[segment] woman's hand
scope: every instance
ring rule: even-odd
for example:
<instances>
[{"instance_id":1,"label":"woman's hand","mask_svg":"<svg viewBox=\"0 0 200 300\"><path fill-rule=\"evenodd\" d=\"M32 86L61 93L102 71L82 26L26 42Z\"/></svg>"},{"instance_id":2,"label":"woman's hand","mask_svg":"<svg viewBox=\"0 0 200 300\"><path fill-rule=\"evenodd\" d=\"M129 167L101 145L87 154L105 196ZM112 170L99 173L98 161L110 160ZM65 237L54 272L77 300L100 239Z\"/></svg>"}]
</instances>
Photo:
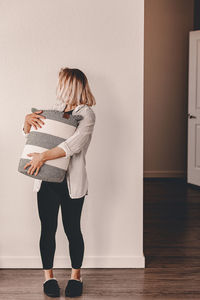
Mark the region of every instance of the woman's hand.
<instances>
[{"instance_id":1,"label":"woman's hand","mask_svg":"<svg viewBox=\"0 0 200 300\"><path fill-rule=\"evenodd\" d=\"M24 127L26 127L27 131L30 131L31 126L35 126L34 127L37 131L37 128L41 128L42 126L40 125L46 124L41 120L40 119L40 118L44 118L45 119L46 117L42 115L38 115L43 111L41 110L39 111L34 112L36 113L27 114L25 117Z\"/></svg>"},{"instance_id":2,"label":"woman's hand","mask_svg":"<svg viewBox=\"0 0 200 300\"><path fill-rule=\"evenodd\" d=\"M30 173L32 176L36 169L35 177L38 174L39 170L44 163L48 160L50 160L66 156L66 153L62 148L58 147L54 147L54 148L47 150L41 153L30 153L26 155L30 156L34 156L33 157L32 161L28 162L24 167L25 170L28 166L31 166L27 172L29 175Z\"/></svg>"},{"instance_id":3,"label":"woman's hand","mask_svg":"<svg viewBox=\"0 0 200 300\"><path fill-rule=\"evenodd\" d=\"M45 161L43 157L43 154L41 153L30 153L26 155L34 157L32 159L32 160L25 165L24 168L25 170L29 165L30 167L27 172L29 174L33 175L34 171L35 173L35 177L38 174L39 170L44 163ZM36 173L35 171L36 169Z\"/></svg>"}]
</instances>

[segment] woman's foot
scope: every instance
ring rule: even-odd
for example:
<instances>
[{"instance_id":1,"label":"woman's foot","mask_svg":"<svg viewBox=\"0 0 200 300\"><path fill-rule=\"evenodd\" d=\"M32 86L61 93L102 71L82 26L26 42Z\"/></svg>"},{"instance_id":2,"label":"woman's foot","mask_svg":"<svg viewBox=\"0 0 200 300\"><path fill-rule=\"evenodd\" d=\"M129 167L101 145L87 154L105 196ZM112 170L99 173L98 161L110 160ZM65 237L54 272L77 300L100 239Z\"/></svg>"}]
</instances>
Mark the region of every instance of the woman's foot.
<instances>
[{"instance_id":1,"label":"woman's foot","mask_svg":"<svg viewBox=\"0 0 200 300\"><path fill-rule=\"evenodd\" d=\"M57 278L51 278L47 280L43 283L43 290L46 295L50 297L59 297L60 295L60 288L56 279Z\"/></svg>"},{"instance_id":2,"label":"woman's foot","mask_svg":"<svg viewBox=\"0 0 200 300\"><path fill-rule=\"evenodd\" d=\"M83 288L83 284L82 279L81 277L79 281L79 279L69 279L69 280L65 289L65 296L68 297L77 297L82 295Z\"/></svg>"}]
</instances>

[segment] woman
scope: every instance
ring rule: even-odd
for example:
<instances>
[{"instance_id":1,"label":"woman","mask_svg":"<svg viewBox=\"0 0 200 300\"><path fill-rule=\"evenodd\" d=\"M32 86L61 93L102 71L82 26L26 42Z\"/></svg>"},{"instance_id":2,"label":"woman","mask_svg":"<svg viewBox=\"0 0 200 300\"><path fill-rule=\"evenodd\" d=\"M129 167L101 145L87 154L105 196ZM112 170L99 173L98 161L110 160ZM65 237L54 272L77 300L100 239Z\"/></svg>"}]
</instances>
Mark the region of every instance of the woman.
<instances>
[{"instance_id":1,"label":"woman","mask_svg":"<svg viewBox=\"0 0 200 300\"><path fill-rule=\"evenodd\" d=\"M37 175L43 164L48 160L66 156L71 157L65 179L60 183L48 182L35 179L34 190L37 191L37 197L38 211L41 223L40 250L45 279L43 286L43 292L49 296L56 297L60 295L60 288L56 279L53 275L53 264L55 249L55 236L57 228L57 219L60 203L61 205L62 219L64 230L69 242L69 250L72 269L70 278L65 289L65 296L80 296L82 293L83 283L80 271L83 259L84 251L84 242L80 226L81 213L85 196L88 195L88 185L85 156L91 140L96 118L95 114L91 106L96 104L95 99L90 90L87 78L83 72L78 69L65 68L60 70L56 91L57 100L52 108L60 111L64 111L73 115L78 114L83 116L74 134L66 140L55 147L42 153L31 153L27 154L33 159L23 167L28 168L27 173ZM45 117L41 115L42 110L26 115L23 128L25 136L27 136L32 126L36 129L42 126L45 122Z\"/></svg>"}]
</instances>

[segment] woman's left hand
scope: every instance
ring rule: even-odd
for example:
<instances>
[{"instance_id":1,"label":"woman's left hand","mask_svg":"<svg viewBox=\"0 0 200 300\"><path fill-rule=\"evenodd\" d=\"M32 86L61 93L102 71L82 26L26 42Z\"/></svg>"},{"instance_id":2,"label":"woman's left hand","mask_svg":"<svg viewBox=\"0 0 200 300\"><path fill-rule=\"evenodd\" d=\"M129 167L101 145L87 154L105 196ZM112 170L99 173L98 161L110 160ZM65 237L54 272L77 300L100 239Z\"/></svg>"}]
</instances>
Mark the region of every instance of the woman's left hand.
<instances>
[{"instance_id":1,"label":"woman's left hand","mask_svg":"<svg viewBox=\"0 0 200 300\"><path fill-rule=\"evenodd\" d=\"M33 175L34 171L35 173L35 177L38 174L39 170L44 163L46 161L44 161L42 153L37 153L33 152L35 153L30 153L26 155L34 157L32 159L32 160L25 165L24 168L25 170L29 165L30 167L27 172L29 174ZM36 169L36 173L35 171Z\"/></svg>"}]
</instances>

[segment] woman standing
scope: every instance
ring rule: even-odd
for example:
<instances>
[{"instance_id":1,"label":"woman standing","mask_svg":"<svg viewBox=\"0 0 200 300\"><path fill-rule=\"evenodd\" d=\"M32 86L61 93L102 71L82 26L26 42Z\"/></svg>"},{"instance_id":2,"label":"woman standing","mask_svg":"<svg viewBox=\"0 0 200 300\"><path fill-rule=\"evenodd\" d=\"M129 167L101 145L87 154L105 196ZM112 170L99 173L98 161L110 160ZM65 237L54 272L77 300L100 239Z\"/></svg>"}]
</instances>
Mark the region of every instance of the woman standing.
<instances>
[{"instance_id":1,"label":"woman standing","mask_svg":"<svg viewBox=\"0 0 200 300\"><path fill-rule=\"evenodd\" d=\"M73 115L82 115L83 118L79 121L79 124L74 134L66 140L55 147L42 153L29 153L28 155L32 157L31 161L25 165L25 168L29 167L27 173L37 175L42 165L48 160L66 156L71 157L65 179L60 183L48 182L35 179L34 186L34 191L37 191L37 200L39 217L41 222L40 250L45 279L43 286L44 293L52 297L58 297L60 294L60 288L56 279L53 275L53 264L56 245L55 242L55 236L57 228L57 221L59 205L61 205L63 227L69 242L69 250L72 269L70 278L65 289L65 296L78 296L82 295L83 283L80 271L84 254L84 242L81 230L80 223L82 209L85 197L88 193L88 181L87 177L85 156L92 137L96 116L91 106L96 104L95 99L90 90L87 78L83 72L78 69L65 68L60 71L56 90L57 100L52 108ZM26 136L29 134L32 125L36 129L42 126L45 121L45 117L39 114L43 111L40 111L26 115L23 129Z\"/></svg>"}]
</instances>

